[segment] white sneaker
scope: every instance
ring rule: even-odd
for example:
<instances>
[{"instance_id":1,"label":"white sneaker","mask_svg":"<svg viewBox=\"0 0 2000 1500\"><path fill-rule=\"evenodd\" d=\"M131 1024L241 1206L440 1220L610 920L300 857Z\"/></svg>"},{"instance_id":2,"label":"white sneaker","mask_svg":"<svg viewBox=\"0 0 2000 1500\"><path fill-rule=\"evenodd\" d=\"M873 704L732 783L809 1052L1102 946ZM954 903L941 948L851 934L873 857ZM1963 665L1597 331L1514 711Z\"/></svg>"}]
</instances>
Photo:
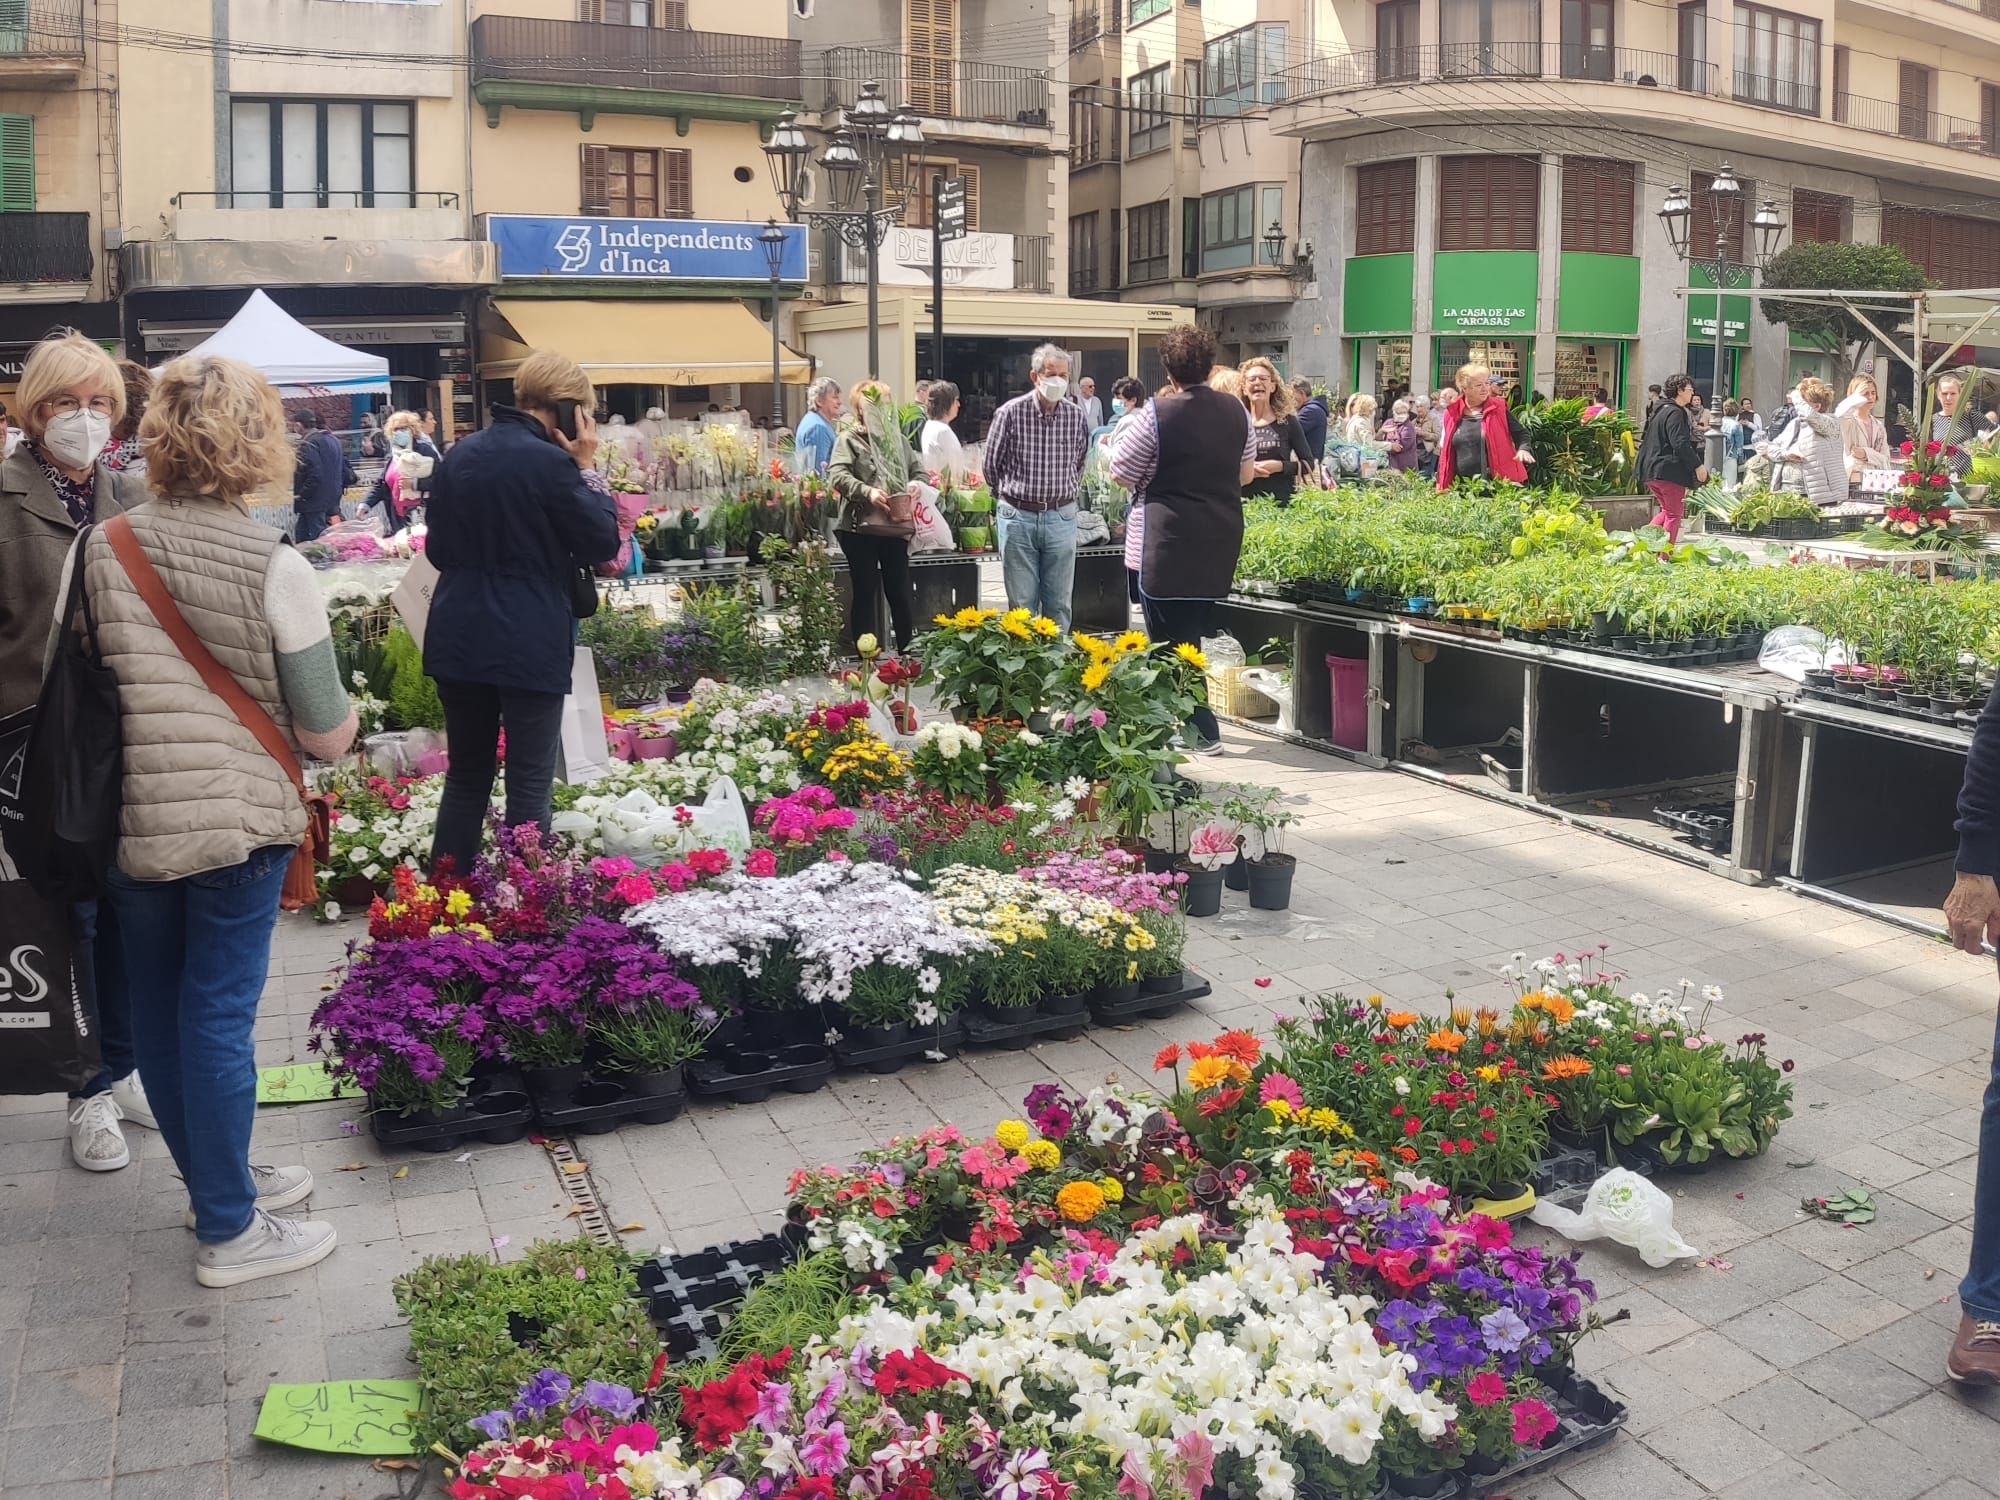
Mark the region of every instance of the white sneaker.
<instances>
[{"instance_id":1,"label":"white sneaker","mask_svg":"<svg viewBox=\"0 0 2000 1500\"><path fill-rule=\"evenodd\" d=\"M75 1101L68 1117L68 1140L71 1157L78 1166L87 1171L106 1172L124 1168L130 1162L130 1150L119 1126L120 1111L111 1090Z\"/></svg>"},{"instance_id":2,"label":"white sneaker","mask_svg":"<svg viewBox=\"0 0 2000 1500\"><path fill-rule=\"evenodd\" d=\"M195 1274L199 1285L213 1288L226 1287L307 1268L327 1258L337 1246L337 1230L329 1223L276 1217L259 1209L246 1231L229 1241L198 1245Z\"/></svg>"},{"instance_id":3,"label":"white sneaker","mask_svg":"<svg viewBox=\"0 0 2000 1500\"><path fill-rule=\"evenodd\" d=\"M302 1167L262 1165L251 1163L249 1169L256 1187L255 1208L262 1211L271 1212L296 1205L310 1196L314 1186L314 1180L309 1170ZM190 1208L184 1216L185 1228L193 1230L197 1227L195 1212Z\"/></svg>"},{"instance_id":4,"label":"white sneaker","mask_svg":"<svg viewBox=\"0 0 2000 1500\"><path fill-rule=\"evenodd\" d=\"M114 1082L111 1092L123 1119L149 1129L158 1130L157 1120L151 1108L139 1073L135 1070L124 1078Z\"/></svg>"}]
</instances>

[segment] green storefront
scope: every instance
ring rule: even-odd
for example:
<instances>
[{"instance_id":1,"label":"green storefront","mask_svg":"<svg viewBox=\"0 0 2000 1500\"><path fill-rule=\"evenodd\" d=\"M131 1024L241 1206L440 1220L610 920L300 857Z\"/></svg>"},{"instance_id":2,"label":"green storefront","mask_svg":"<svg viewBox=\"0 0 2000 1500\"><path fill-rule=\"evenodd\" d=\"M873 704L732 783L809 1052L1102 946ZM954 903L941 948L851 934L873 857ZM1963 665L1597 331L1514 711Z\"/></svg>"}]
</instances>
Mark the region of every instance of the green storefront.
<instances>
[{"instance_id":1,"label":"green storefront","mask_svg":"<svg viewBox=\"0 0 2000 1500\"><path fill-rule=\"evenodd\" d=\"M1484 364L1508 392L1532 387L1534 375L1534 345L1539 319L1539 257L1531 251L1438 252L1433 261L1432 332L1434 386L1441 388L1451 385L1459 368L1467 364Z\"/></svg>"},{"instance_id":2,"label":"green storefront","mask_svg":"<svg viewBox=\"0 0 2000 1500\"><path fill-rule=\"evenodd\" d=\"M1723 391L1725 398L1739 396L1743 351L1750 343L1751 298L1726 295L1726 287L1750 285L1749 268L1732 264L1725 267L1724 296L1688 296L1686 325L1687 353L1685 367L1704 400L1709 399L1714 371L1717 305L1720 300L1725 364ZM1713 289L1716 284L1712 270L1695 264L1689 268L1688 287Z\"/></svg>"},{"instance_id":3,"label":"green storefront","mask_svg":"<svg viewBox=\"0 0 2000 1500\"><path fill-rule=\"evenodd\" d=\"M1635 257L1566 252L1560 258L1554 374L1548 388L1555 399L1592 398L1599 388L1607 392L1614 408L1643 409L1643 401L1628 400L1627 384L1632 343L1638 333L1640 313L1640 261Z\"/></svg>"},{"instance_id":4,"label":"green storefront","mask_svg":"<svg viewBox=\"0 0 2000 1500\"><path fill-rule=\"evenodd\" d=\"M1414 256L1403 253L1348 258L1343 272L1342 333L1352 341L1351 390L1375 393L1391 399L1409 389L1412 381L1412 334L1414 327Z\"/></svg>"}]
</instances>

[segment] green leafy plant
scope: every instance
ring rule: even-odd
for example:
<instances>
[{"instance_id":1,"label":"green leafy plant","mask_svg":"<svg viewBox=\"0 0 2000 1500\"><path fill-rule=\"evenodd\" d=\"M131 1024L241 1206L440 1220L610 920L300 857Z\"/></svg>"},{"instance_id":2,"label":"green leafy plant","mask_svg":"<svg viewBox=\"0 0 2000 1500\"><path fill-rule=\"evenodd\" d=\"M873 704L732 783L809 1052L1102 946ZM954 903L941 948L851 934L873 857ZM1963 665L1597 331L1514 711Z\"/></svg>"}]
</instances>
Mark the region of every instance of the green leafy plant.
<instances>
[{"instance_id":1,"label":"green leafy plant","mask_svg":"<svg viewBox=\"0 0 2000 1500\"><path fill-rule=\"evenodd\" d=\"M708 640L707 674L739 685L754 686L770 680L771 651L758 625L759 598L755 585L744 579L698 583L690 581L683 588L682 617L685 624L699 629Z\"/></svg>"},{"instance_id":2,"label":"green leafy plant","mask_svg":"<svg viewBox=\"0 0 2000 1500\"><path fill-rule=\"evenodd\" d=\"M810 538L795 545L775 535L763 538L761 556L769 574L783 617L779 646L786 676L816 676L829 671L845 630L831 555L824 541Z\"/></svg>"},{"instance_id":3,"label":"green leafy plant","mask_svg":"<svg viewBox=\"0 0 2000 1500\"><path fill-rule=\"evenodd\" d=\"M754 1354L771 1357L787 1349L804 1350L814 1338L830 1335L858 1305L849 1290L852 1278L839 1252L829 1249L796 1259L759 1280L723 1328L720 1345L723 1356L733 1362Z\"/></svg>"},{"instance_id":4,"label":"green leafy plant","mask_svg":"<svg viewBox=\"0 0 2000 1500\"><path fill-rule=\"evenodd\" d=\"M383 660L389 678L388 715L394 728L444 730L444 714L434 681L425 673L421 649L406 629L399 624L391 629L383 648Z\"/></svg>"}]
</instances>

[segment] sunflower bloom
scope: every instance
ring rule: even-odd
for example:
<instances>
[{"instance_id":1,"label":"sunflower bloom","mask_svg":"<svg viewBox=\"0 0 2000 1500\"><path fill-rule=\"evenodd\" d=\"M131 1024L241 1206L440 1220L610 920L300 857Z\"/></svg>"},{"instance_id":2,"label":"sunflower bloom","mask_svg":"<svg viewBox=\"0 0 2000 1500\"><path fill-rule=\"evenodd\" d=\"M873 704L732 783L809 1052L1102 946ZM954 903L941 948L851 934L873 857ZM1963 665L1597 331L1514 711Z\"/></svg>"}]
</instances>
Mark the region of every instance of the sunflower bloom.
<instances>
[{"instance_id":1,"label":"sunflower bloom","mask_svg":"<svg viewBox=\"0 0 2000 1500\"><path fill-rule=\"evenodd\" d=\"M1176 655L1184 662L1198 671L1206 672L1208 668L1208 660L1204 652L1197 647L1186 643L1182 643L1175 646Z\"/></svg>"},{"instance_id":2,"label":"sunflower bloom","mask_svg":"<svg viewBox=\"0 0 2000 1500\"><path fill-rule=\"evenodd\" d=\"M1100 659L1084 670L1081 679L1082 687L1088 692L1095 692L1101 689L1108 680L1111 668L1109 662Z\"/></svg>"}]
</instances>

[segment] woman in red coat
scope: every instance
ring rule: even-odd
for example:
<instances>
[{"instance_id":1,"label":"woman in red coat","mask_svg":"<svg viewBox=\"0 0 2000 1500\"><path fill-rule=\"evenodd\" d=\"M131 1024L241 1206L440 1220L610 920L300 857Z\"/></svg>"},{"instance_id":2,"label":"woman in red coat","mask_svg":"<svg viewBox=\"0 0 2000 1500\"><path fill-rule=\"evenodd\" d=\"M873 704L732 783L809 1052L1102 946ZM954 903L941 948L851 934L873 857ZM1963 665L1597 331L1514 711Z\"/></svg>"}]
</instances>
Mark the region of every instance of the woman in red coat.
<instances>
[{"instance_id":1,"label":"woman in red coat","mask_svg":"<svg viewBox=\"0 0 2000 1500\"><path fill-rule=\"evenodd\" d=\"M1527 465L1534 460L1525 445L1525 434L1515 416L1492 387L1490 371L1483 365L1469 364L1459 369L1455 382L1459 397L1444 408L1439 452L1438 488L1447 490L1456 479L1489 478L1527 484Z\"/></svg>"}]
</instances>

